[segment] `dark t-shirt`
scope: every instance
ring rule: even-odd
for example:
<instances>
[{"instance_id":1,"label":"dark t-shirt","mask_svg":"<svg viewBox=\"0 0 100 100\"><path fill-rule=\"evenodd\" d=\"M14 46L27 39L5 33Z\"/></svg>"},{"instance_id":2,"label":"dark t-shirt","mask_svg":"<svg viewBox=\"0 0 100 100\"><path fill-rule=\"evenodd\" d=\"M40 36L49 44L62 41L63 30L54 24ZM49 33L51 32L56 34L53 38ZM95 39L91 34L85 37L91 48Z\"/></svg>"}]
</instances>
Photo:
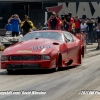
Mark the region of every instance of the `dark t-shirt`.
<instances>
[{"instance_id":1,"label":"dark t-shirt","mask_svg":"<svg viewBox=\"0 0 100 100\"><path fill-rule=\"evenodd\" d=\"M48 22L48 26L52 27L51 28L51 30L59 30L60 25L61 27L61 22L59 18L57 17L53 18L55 19L50 19Z\"/></svg>"},{"instance_id":2,"label":"dark t-shirt","mask_svg":"<svg viewBox=\"0 0 100 100\"><path fill-rule=\"evenodd\" d=\"M69 26L65 21L64 24L64 30L68 31Z\"/></svg>"},{"instance_id":3,"label":"dark t-shirt","mask_svg":"<svg viewBox=\"0 0 100 100\"><path fill-rule=\"evenodd\" d=\"M87 24L89 28L89 32L92 31L93 31L93 23L87 23Z\"/></svg>"},{"instance_id":4,"label":"dark t-shirt","mask_svg":"<svg viewBox=\"0 0 100 100\"><path fill-rule=\"evenodd\" d=\"M50 20L51 28L53 30L57 29L56 28L57 23L57 19L55 18Z\"/></svg>"},{"instance_id":5,"label":"dark t-shirt","mask_svg":"<svg viewBox=\"0 0 100 100\"><path fill-rule=\"evenodd\" d=\"M32 28L32 27L28 21L25 21L22 27L21 27L25 32L29 32L30 28Z\"/></svg>"},{"instance_id":6,"label":"dark t-shirt","mask_svg":"<svg viewBox=\"0 0 100 100\"><path fill-rule=\"evenodd\" d=\"M69 26L64 20L64 30L68 31L69 27ZM70 21L67 17L66 20L67 22L71 22Z\"/></svg>"}]
</instances>

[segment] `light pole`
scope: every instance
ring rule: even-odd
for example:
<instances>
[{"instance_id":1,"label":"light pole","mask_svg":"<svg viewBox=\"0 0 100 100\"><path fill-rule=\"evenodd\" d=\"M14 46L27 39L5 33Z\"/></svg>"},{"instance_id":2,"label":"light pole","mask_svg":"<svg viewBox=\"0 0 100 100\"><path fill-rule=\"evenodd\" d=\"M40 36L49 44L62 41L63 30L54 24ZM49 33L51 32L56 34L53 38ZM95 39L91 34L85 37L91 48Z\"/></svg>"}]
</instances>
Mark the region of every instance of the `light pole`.
<instances>
[{"instance_id":1,"label":"light pole","mask_svg":"<svg viewBox=\"0 0 100 100\"><path fill-rule=\"evenodd\" d=\"M24 7L25 13L25 15L28 15L29 17L30 5L31 4L25 3Z\"/></svg>"},{"instance_id":2,"label":"light pole","mask_svg":"<svg viewBox=\"0 0 100 100\"><path fill-rule=\"evenodd\" d=\"M28 3L28 10L27 8L28 11L27 12L29 17L30 5Z\"/></svg>"},{"instance_id":3,"label":"light pole","mask_svg":"<svg viewBox=\"0 0 100 100\"><path fill-rule=\"evenodd\" d=\"M48 15L46 11L45 14L45 25L47 29L47 19Z\"/></svg>"}]
</instances>

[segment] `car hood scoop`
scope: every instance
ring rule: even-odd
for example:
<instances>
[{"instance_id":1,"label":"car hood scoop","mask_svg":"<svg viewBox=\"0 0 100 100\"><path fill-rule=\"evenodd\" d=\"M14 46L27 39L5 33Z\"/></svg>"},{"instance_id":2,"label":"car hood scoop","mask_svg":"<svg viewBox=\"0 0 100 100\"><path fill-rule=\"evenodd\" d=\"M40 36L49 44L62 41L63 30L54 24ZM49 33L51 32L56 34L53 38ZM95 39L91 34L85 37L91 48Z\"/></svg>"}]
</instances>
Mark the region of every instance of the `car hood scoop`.
<instances>
[{"instance_id":1,"label":"car hood scoop","mask_svg":"<svg viewBox=\"0 0 100 100\"><path fill-rule=\"evenodd\" d=\"M53 42L53 45L59 45L59 43L55 42Z\"/></svg>"}]
</instances>

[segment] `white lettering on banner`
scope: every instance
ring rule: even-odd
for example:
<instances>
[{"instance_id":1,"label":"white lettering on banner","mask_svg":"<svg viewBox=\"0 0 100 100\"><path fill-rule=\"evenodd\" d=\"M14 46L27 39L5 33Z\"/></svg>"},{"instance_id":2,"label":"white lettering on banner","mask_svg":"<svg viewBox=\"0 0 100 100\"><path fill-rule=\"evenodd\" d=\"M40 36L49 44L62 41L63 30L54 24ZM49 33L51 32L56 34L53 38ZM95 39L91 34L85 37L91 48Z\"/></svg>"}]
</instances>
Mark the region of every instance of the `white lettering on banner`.
<instances>
[{"instance_id":1,"label":"white lettering on banner","mask_svg":"<svg viewBox=\"0 0 100 100\"><path fill-rule=\"evenodd\" d=\"M98 18L96 17L100 16L99 12L98 12L100 8L100 3L94 2L90 2L94 9L94 12L92 16L92 12L91 14L92 10L89 4L89 2L79 2L78 10L76 12L76 2L70 2L68 3L68 7L67 7L65 2L61 3L58 3L58 7L59 5L63 5L63 6L58 15L60 16L64 13L72 12L72 13L74 16L77 15L81 18L84 14L85 15L89 18Z\"/></svg>"},{"instance_id":2,"label":"white lettering on banner","mask_svg":"<svg viewBox=\"0 0 100 100\"><path fill-rule=\"evenodd\" d=\"M72 3L74 2L70 3L69 2L68 7L66 7L66 3L58 3L58 7L59 5L63 5L63 8L60 10L59 15L62 15L64 13L69 13L70 12L74 15L76 15L76 3Z\"/></svg>"},{"instance_id":3,"label":"white lettering on banner","mask_svg":"<svg viewBox=\"0 0 100 100\"><path fill-rule=\"evenodd\" d=\"M100 3L95 2L91 2L91 3L93 6L95 10L94 15L93 13L93 18L97 18L95 17L100 16L99 9L100 11Z\"/></svg>"},{"instance_id":4,"label":"white lettering on banner","mask_svg":"<svg viewBox=\"0 0 100 100\"><path fill-rule=\"evenodd\" d=\"M91 18L92 17L91 10L89 6L89 3L85 2L83 2L79 3L79 5L77 15L81 17L83 16L81 15L86 15L87 18Z\"/></svg>"}]
</instances>

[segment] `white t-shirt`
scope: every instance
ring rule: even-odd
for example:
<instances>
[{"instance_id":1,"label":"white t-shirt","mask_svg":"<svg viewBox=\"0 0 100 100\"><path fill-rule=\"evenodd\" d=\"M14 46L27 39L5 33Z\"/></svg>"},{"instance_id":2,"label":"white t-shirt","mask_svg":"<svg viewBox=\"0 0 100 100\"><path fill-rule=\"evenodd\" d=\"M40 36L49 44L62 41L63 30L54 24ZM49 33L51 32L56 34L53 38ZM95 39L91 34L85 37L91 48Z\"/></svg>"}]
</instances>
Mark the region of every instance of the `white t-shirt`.
<instances>
[{"instance_id":1,"label":"white t-shirt","mask_svg":"<svg viewBox=\"0 0 100 100\"><path fill-rule=\"evenodd\" d=\"M81 31L86 31L86 23L82 24L81 22L80 27Z\"/></svg>"},{"instance_id":2,"label":"white t-shirt","mask_svg":"<svg viewBox=\"0 0 100 100\"><path fill-rule=\"evenodd\" d=\"M96 32L100 32L100 29L97 29ZM98 28L97 26L96 28Z\"/></svg>"}]
</instances>

